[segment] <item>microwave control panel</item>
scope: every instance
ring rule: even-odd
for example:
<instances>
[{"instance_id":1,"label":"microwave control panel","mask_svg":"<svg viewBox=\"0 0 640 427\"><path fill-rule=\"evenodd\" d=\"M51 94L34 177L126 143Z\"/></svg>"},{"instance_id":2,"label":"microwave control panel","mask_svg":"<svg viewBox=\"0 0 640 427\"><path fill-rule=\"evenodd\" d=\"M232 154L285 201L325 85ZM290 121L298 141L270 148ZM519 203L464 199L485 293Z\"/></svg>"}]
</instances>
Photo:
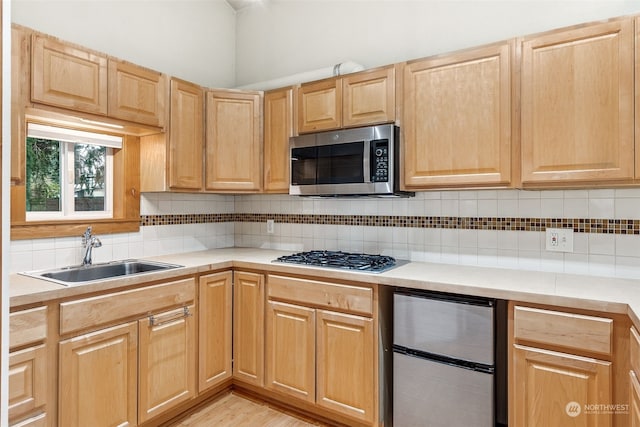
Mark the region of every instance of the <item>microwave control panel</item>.
<instances>
[{"instance_id":1,"label":"microwave control panel","mask_svg":"<svg viewBox=\"0 0 640 427\"><path fill-rule=\"evenodd\" d=\"M389 182L389 141L385 139L383 140L374 140L370 142L371 152L371 182Z\"/></svg>"}]
</instances>

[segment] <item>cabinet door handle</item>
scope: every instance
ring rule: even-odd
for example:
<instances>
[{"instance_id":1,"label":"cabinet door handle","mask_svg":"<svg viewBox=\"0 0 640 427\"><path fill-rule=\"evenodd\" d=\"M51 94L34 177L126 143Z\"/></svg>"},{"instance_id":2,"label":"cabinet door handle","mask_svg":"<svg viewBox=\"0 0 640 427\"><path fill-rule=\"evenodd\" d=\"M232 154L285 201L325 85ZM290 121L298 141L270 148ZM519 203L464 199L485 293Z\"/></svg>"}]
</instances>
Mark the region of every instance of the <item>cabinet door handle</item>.
<instances>
[{"instance_id":1,"label":"cabinet door handle","mask_svg":"<svg viewBox=\"0 0 640 427\"><path fill-rule=\"evenodd\" d=\"M161 326L168 323L184 318L188 317L192 315L189 311L189 309L186 305L183 309L183 312L175 315L169 316L163 319L161 318L157 318L152 315L149 316L149 327L157 326Z\"/></svg>"}]
</instances>

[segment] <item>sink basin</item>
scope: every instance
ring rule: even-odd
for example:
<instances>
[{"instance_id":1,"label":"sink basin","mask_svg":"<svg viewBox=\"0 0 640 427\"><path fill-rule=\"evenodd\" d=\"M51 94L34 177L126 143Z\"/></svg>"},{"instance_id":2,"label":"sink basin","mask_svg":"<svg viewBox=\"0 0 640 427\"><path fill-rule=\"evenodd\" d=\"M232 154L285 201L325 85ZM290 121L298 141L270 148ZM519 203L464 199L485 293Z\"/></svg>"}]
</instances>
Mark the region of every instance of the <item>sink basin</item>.
<instances>
[{"instance_id":1,"label":"sink basin","mask_svg":"<svg viewBox=\"0 0 640 427\"><path fill-rule=\"evenodd\" d=\"M172 264L152 261L130 260L123 260L84 266L74 266L55 269L21 273L25 275L52 281L61 284L66 285L83 283L107 279L120 276L128 276L182 267L181 265Z\"/></svg>"}]
</instances>

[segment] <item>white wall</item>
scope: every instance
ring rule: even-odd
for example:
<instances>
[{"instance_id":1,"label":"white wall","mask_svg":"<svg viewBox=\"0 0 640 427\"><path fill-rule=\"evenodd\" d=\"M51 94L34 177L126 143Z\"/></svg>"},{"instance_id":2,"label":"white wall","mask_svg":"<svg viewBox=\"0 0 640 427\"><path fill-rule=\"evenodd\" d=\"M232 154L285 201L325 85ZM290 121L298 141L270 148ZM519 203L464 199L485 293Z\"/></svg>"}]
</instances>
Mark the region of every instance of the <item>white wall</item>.
<instances>
[{"instance_id":1,"label":"white wall","mask_svg":"<svg viewBox=\"0 0 640 427\"><path fill-rule=\"evenodd\" d=\"M0 6L2 10L2 83L2 117L0 129L3 143L0 148L2 153L1 158L2 165L1 200L2 212L0 224L1 229L0 254L4 254L1 258L1 274L0 279L2 280L0 304L0 396L8 396L9 336L9 305L10 295L8 281L10 264L9 257L10 213L10 145L6 142L10 140L11 125L10 127L11 105L10 91L6 89L11 86L11 76L9 64L11 43L9 25L10 20L11 2L3 1ZM3 398L0 402L0 425L8 425L8 398Z\"/></svg>"},{"instance_id":2,"label":"white wall","mask_svg":"<svg viewBox=\"0 0 640 427\"><path fill-rule=\"evenodd\" d=\"M12 0L12 22L17 23L137 64L208 87L233 87L235 82L235 11L223 0L66 0Z\"/></svg>"},{"instance_id":3,"label":"white wall","mask_svg":"<svg viewBox=\"0 0 640 427\"><path fill-rule=\"evenodd\" d=\"M236 55L237 85L244 85L324 67L348 60L353 60L369 68L456 50L570 25L640 12L640 1L596 1L504 0L500 1L472 0L264 0L264 4L243 9L237 13L237 50Z\"/></svg>"}]
</instances>

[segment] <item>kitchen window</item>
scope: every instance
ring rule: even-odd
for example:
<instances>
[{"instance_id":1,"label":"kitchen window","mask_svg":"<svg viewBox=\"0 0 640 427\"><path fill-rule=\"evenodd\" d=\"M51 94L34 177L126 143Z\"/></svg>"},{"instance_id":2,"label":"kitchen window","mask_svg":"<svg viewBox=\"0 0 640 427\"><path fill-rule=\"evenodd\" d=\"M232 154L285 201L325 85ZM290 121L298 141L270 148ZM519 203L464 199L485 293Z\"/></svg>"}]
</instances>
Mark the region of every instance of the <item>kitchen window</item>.
<instances>
[{"instance_id":1,"label":"kitchen window","mask_svg":"<svg viewBox=\"0 0 640 427\"><path fill-rule=\"evenodd\" d=\"M96 234L136 232L140 229L140 129L106 122L97 122L31 109L24 116L24 126L17 126L12 141L12 151L21 152L22 161L12 164L13 183L11 187L11 240L60 237L78 237L91 225Z\"/></svg>"},{"instance_id":2,"label":"kitchen window","mask_svg":"<svg viewBox=\"0 0 640 427\"><path fill-rule=\"evenodd\" d=\"M113 217L113 150L122 148L122 137L50 126L30 122L27 127L26 154L26 220L30 221L81 218L88 219Z\"/></svg>"}]
</instances>

